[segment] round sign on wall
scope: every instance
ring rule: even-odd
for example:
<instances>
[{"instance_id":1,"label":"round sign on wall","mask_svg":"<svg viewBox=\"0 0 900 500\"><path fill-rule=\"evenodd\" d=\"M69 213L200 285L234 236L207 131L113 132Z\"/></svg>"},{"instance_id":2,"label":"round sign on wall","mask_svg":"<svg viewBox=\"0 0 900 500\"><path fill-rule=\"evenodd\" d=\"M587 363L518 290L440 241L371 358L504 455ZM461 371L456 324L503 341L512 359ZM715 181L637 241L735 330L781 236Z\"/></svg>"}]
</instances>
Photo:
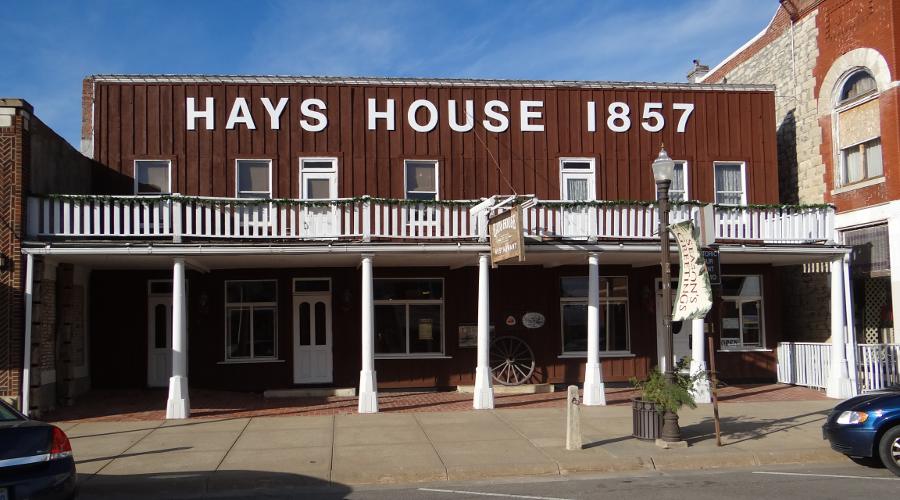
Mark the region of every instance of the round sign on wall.
<instances>
[{"instance_id":1,"label":"round sign on wall","mask_svg":"<svg viewBox=\"0 0 900 500\"><path fill-rule=\"evenodd\" d=\"M506 318L506 322L505 320L507 326L515 326L517 322L515 317L511 315L510 315Z\"/></svg>"},{"instance_id":2,"label":"round sign on wall","mask_svg":"<svg viewBox=\"0 0 900 500\"><path fill-rule=\"evenodd\" d=\"M545 317L541 313L535 312L529 312L524 314L522 318L522 324L527 328L532 329L536 329L542 327L545 323Z\"/></svg>"}]
</instances>

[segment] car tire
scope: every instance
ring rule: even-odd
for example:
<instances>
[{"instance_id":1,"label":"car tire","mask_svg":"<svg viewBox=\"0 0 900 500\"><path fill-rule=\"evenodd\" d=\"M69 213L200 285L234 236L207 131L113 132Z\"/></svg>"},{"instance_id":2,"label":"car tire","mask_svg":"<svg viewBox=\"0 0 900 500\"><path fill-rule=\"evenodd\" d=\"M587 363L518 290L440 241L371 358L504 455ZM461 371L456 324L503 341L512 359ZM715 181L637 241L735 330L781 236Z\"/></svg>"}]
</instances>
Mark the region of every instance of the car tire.
<instances>
[{"instance_id":1,"label":"car tire","mask_svg":"<svg viewBox=\"0 0 900 500\"><path fill-rule=\"evenodd\" d=\"M900 424L886 431L879 443L879 455L884 465L895 475L900 476Z\"/></svg>"}]
</instances>

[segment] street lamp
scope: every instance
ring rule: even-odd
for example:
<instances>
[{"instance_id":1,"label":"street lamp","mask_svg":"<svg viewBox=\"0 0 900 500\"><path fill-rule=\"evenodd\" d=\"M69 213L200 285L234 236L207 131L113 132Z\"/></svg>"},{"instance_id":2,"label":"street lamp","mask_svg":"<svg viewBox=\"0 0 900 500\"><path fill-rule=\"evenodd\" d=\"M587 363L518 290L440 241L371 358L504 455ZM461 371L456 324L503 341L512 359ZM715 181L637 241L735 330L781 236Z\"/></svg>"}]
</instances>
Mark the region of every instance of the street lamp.
<instances>
[{"instance_id":1,"label":"street lamp","mask_svg":"<svg viewBox=\"0 0 900 500\"><path fill-rule=\"evenodd\" d=\"M659 154L652 164L652 169L657 189L657 198L659 210L659 231L661 247L662 290L663 336L665 356L665 382L670 385L674 384L673 349L673 341L671 321L671 289L669 239L669 190L674 174L674 161L669 158L662 143ZM666 410L661 431L662 440L668 442L676 442L681 441L680 431L677 412Z\"/></svg>"}]
</instances>

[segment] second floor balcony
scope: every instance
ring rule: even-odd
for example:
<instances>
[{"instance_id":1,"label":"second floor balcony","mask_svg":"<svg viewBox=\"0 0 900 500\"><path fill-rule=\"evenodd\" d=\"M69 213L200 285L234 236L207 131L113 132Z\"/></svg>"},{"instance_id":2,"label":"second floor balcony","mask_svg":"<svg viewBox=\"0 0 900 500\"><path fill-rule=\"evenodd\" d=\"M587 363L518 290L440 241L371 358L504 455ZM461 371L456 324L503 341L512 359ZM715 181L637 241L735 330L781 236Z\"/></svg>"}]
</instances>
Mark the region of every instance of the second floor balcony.
<instances>
[{"instance_id":1,"label":"second floor balcony","mask_svg":"<svg viewBox=\"0 0 900 500\"><path fill-rule=\"evenodd\" d=\"M419 201L365 197L322 200L251 199L174 196L85 196L54 195L27 198L27 236L32 239L57 241L162 240L177 242L232 239L241 240L314 241L487 241L487 212L472 209L484 200ZM809 244L834 242L834 209L828 206L721 206L691 202L672 206L671 221L693 220L697 225L713 224L715 241L767 244ZM657 240L659 209L654 203L617 201L573 202L529 198L523 213L525 238L545 240L616 241Z\"/></svg>"}]
</instances>

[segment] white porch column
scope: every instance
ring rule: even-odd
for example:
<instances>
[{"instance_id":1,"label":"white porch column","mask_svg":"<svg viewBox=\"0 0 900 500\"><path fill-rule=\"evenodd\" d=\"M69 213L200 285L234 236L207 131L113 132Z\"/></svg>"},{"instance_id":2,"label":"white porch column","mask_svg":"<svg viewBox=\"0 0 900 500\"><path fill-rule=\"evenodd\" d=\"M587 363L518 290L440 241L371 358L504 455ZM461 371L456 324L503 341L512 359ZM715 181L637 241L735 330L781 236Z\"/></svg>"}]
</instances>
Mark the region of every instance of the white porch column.
<instances>
[{"instance_id":1,"label":"white porch column","mask_svg":"<svg viewBox=\"0 0 900 500\"><path fill-rule=\"evenodd\" d=\"M169 382L169 391L166 416L167 419L184 419L190 416L190 406L187 373L187 339L185 281L184 258L175 258L173 268L172 313L172 375Z\"/></svg>"},{"instance_id":2,"label":"white porch column","mask_svg":"<svg viewBox=\"0 0 900 500\"><path fill-rule=\"evenodd\" d=\"M21 399L21 411L25 416L29 415L30 395L31 367L32 335L33 297L33 281L34 263L33 254L26 254L26 271L24 296L25 316L23 348L23 359Z\"/></svg>"},{"instance_id":3,"label":"white porch column","mask_svg":"<svg viewBox=\"0 0 900 500\"><path fill-rule=\"evenodd\" d=\"M378 413L376 373L374 369L374 311L373 288L373 254L363 254L361 262L362 286L361 308L362 366L360 374L358 410L359 413Z\"/></svg>"},{"instance_id":4,"label":"white porch column","mask_svg":"<svg viewBox=\"0 0 900 500\"><path fill-rule=\"evenodd\" d=\"M706 341L704 329L704 318L692 320L691 327L691 355L690 372L692 376L702 372L706 373L707 367L705 360L705 353ZM705 377L695 382L691 391L694 397L696 403L710 403L711 399L709 378Z\"/></svg>"},{"instance_id":5,"label":"white porch column","mask_svg":"<svg viewBox=\"0 0 900 500\"><path fill-rule=\"evenodd\" d=\"M599 261L597 253L591 252L588 257L589 277L588 304L588 321L587 325L588 349L583 394L583 404L590 406L605 405L605 387L602 376L602 369L599 359L599 315L600 311L599 290Z\"/></svg>"},{"instance_id":6,"label":"white porch column","mask_svg":"<svg viewBox=\"0 0 900 500\"><path fill-rule=\"evenodd\" d=\"M852 289L850 280L849 259L849 253L843 257L843 265L842 269L843 275L846 327L846 355L848 363L849 375L851 386L851 395L855 396L859 394L858 369L857 359L858 347L854 321L854 309L852 295Z\"/></svg>"},{"instance_id":7,"label":"white porch column","mask_svg":"<svg viewBox=\"0 0 900 500\"><path fill-rule=\"evenodd\" d=\"M491 372L489 362L489 338L490 334L489 293L489 274L490 264L488 254L479 254L478 259L479 264L478 295L477 330L477 360L473 407L477 409L494 409L494 402Z\"/></svg>"},{"instance_id":8,"label":"white porch column","mask_svg":"<svg viewBox=\"0 0 900 500\"><path fill-rule=\"evenodd\" d=\"M896 319L900 314L900 215L892 215L888 220L889 265L892 270L899 270L895 272L891 272L890 282L891 286L891 297L893 316L895 319L894 337L893 342L900 342L900 335L896 326ZM893 202L890 206L895 207L897 202Z\"/></svg>"},{"instance_id":9,"label":"white porch column","mask_svg":"<svg viewBox=\"0 0 900 500\"><path fill-rule=\"evenodd\" d=\"M830 262L831 278L831 356L829 380L827 384L826 393L828 397L842 399L850 397L852 392L847 363L845 346L844 325L845 327L844 304L843 256Z\"/></svg>"}]
</instances>

